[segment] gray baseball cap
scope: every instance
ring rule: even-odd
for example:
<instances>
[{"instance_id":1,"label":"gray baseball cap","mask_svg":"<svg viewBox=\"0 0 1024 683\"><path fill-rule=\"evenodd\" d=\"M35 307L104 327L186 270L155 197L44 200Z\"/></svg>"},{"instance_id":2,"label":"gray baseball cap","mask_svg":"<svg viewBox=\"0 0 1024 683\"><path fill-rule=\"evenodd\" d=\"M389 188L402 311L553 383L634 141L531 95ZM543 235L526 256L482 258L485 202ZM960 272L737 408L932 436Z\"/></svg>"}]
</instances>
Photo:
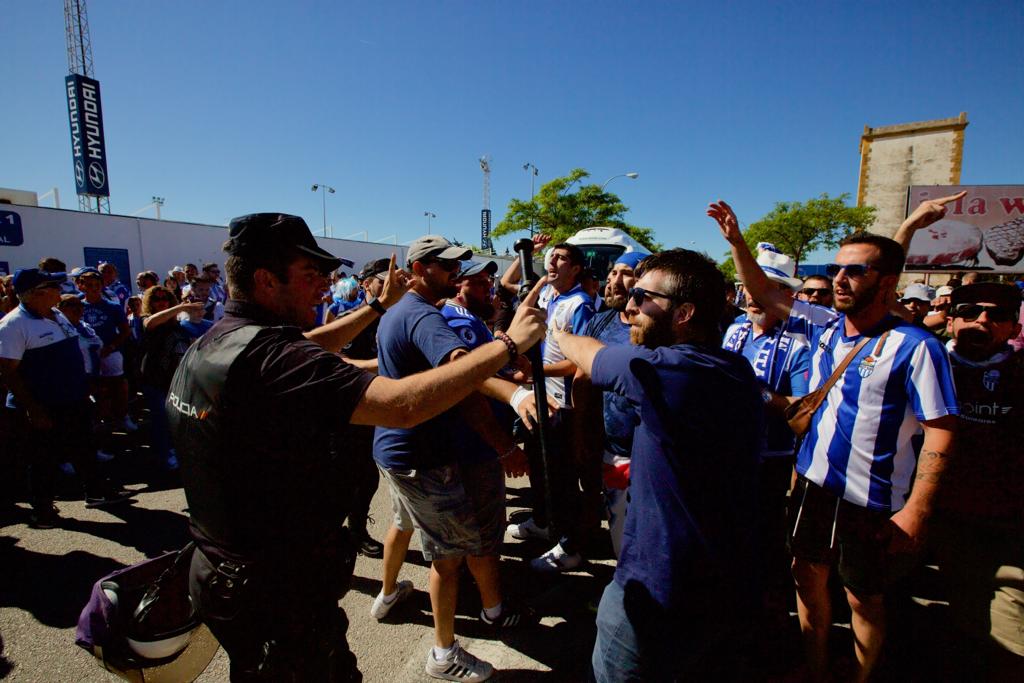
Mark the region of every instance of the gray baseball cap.
<instances>
[{"instance_id":1,"label":"gray baseball cap","mask_svg":"<svg viewBox=\"0 0 1024 683\"><path fill-rule=\"evenodd\" d=\"M473 250L463 247L457 247L453 245L444 237L437 235L426 235L412 242L407 253L407 261L409 265L429 257L450 260L465 260L471 258Z\"/></svg>"},{"instance_id":2,"label":"gray baseball cap","mask_svg":"<svg viewBox=\"0 0 1024 683\"><path fill-rule=\"evenodd\" d=\"M459 273L458 278L466 278L481 273L485 273L489 275L494 275L498 267L495 261L478 262L472 261L463 261L462 266Z\"/></svg>"}]
</instances>

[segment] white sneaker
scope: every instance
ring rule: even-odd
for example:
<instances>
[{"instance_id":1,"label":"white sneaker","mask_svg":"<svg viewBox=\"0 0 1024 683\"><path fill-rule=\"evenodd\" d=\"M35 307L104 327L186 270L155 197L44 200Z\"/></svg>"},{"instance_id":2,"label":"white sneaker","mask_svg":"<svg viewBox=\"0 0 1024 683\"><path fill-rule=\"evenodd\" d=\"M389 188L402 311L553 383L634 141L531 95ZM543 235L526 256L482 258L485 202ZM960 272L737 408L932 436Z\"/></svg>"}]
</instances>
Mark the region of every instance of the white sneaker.
<instances>
[{"instance_id":1,"label":"white sneaker","mask_svg":"<svg viewBox=\"0 0 1024 683\"><path fill-rule=\"evenodd\" d=\"M579 553L567 554L559 543L555 545L552 549L530 562L531 568L539 572L552 573L557 572L570 571L579 567L583 561L582 557Z\"/></svg>"},{"instance_id":2,"label":"white sneaker","mask_svg":"<svg viewBox=\"0 0 1024 683\"><path fill-rule=\"evenodd\" d=\"M507 532L512 538L521 540L534 539L549 540L549 531L547 527L541 527L536 524L532 517L521 523L512 523L507 526Z\"/></svg>"},{"instance_id":3,"label":"white sneaker","mask_svg":"<svg viewBox=\"0 0 1024 683\"><path fill-rule=\"evenodd\" d=\"M439 661L434 657L433 648L428 651L425 670L428 675L434 678L452 681L464 681L475 682L488 680L493 674L494 670L491 664L478 658L465 651L456 640L444 660Z\"/></svg>"},{"instance_id":4,"label":"white sneaker","mask_svg":"<svg viewBox=\"0 0 1024 683\"><path fill-rule=\"evenodd\" d=\"M412 581L404 580L397 583L397 594L391 602L386 602L383 597L382 593L378 593L370 609L370 615L375 619L379 621L384 619L392 608L412 595L414 588Z\"/></svg>"}]
</instances>

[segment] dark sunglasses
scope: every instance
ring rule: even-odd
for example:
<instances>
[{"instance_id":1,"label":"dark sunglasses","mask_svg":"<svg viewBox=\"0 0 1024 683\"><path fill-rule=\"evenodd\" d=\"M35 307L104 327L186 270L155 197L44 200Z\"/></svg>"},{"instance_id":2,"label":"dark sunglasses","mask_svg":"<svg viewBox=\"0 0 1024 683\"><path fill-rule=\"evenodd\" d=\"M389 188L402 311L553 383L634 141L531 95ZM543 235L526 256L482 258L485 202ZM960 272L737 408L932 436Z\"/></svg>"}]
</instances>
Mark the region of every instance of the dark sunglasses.
<instances>
[{"instance_id":1,"label":"dark sunglasses","mask_svg":"<svg viewBox=\"0 0 1024 683\"><path fill-rule=\"evenodd\" d=\"M824 296L832 293L832 289L828 288L803 288L801 291L802 294L809 296L815 295Z\"/></svg>"},{"instance_id":2,"label":"dark sunglasses","mask_svg":"<svg viewBox=\"0 0 1024 683\"><path fill-rule=\"evenodd\" d=\"M1015 322L1017 318L1018 313L1010 309L996 306L987 306L979 304L962 303L952 307L952 312L953 316L964 320L970 322L978 319L983 312L987 314L987 319L992 322L1000 323Z\"/></svg>"},{"instance_id":3,"label":"dark sunglasses","mask_svg":"<svg viewBox=\"0 0 1024 683\"><path fill-rule=\"evenodd\" d=\"M641 307L645 299L649 297L654 298L663 298L672 301L682 301L681 297L676 296L643 289L638 287L628 289L628 295L637 307Z\"/></svg>"},{"instance_id":4,"label":"dark sunglasses","mask_svg":"<svg viewBox=\"0 0 1024 683\"><path fill-rule=\"evenodd\" d=\"M459 260L449 259L428 258L422 261L425 265L436 264L442 269L448 272L453 272L461 267L461 263Z\"/></svg>"},{"instance_id":5,"label":"dark sunglasses","mask_svg":"<svg viewBox=\"0 0 1024 683\"><path fill-rule=\"evenodd\" d=\"M825 269L826 275L831 278L836 277L841 271L845 271L847 276L856 278L864 276L873 267L869 264L828 264Z\"/></svg>"}]
</instances>

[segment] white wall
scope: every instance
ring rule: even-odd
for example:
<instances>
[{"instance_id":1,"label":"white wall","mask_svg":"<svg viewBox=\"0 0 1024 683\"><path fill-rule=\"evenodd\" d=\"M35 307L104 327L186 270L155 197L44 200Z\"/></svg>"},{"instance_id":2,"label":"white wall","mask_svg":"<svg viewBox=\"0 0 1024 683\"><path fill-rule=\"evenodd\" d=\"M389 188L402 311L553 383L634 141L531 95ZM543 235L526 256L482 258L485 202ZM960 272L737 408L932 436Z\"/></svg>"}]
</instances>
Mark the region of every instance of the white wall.
<instances>
[{"instance_id":1,"label":"white wall","mask_svg":"<svg viewBox=\"0 0 1024 683\"><path fill-rule=\"evenodd\" d=\"M227 227L112 215L89 213L72 210L15 205L0 205L2 209L17 213L21 217L24 239L23 246L0 246L0 260L8 263L12 273L19 268L36 266L42 257L55 257L65 262L69 269L85 264L83 251L84 247L119 248L128 250L131 271L130 280L134 284L134 275L143 270L154 270L163 278L171 267L189 262L200 265L204 262L215 262L223 265L226 255L220 248L228 236ZM316 237L318 244L330 253L354 261L355 267L346 272L358 271L366 261L397 254L399 264L403 266L408 246ZM491 257L499 263L499 274L511 260L500 257ZM481 256L474 256L474 260L489 260Z\"/></svg>"}]
</instances>

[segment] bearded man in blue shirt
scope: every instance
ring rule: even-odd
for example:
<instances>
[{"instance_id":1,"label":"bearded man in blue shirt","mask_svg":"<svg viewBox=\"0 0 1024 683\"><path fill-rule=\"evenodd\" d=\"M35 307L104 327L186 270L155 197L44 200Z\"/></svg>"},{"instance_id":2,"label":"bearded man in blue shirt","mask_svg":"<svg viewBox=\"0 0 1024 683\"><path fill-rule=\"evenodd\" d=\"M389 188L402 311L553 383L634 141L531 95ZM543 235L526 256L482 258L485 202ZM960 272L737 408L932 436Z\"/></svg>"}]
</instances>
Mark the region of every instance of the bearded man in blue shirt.
<instances>
[{"instance_id":1,"label":"bearded man in blue shirt","mask_svg":"<svg viewBox=\"0 0 1024 683\"><path fill-rule=\"evenodd\" d=\"M719 348L719 321L725 301L725 280L709 258L689 250L676 249L648 257L626 308L632 345L605 346L593 338L558 333L557 340L566 358L591 378L593 386L622 395L635 405L641 417L634 434L630 473L630 509L626 518L622 550L613 581L606 589L600 603L592 662L596 681L706 679L709 670L722 665L715 653L736 636L757 600L753 557L758 459L761 437L762 401L752 369L745 358Z\"/></svg>"}]
</instances>

